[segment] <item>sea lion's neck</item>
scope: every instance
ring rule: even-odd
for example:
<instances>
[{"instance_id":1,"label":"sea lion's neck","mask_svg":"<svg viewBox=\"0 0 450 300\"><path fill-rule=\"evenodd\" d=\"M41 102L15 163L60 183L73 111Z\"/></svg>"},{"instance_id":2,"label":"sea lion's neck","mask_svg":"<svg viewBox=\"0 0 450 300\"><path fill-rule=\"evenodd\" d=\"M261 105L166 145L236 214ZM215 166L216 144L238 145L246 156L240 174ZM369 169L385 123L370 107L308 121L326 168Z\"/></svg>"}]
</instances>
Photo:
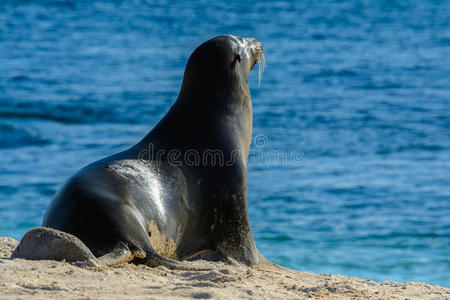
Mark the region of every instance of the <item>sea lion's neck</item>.
<instances>
[{"instance_id":1,"label":"sea lion's neck","mask_svg":"<svg viewBox=\"0 0 450 300\"><path fill-rule=\"evenodd\" d=\"M157 142L161 147L171 147L184 146L195 147L200 138L206 144L200 145L203 147L222 148L230 149L228 148L238 149L244 161L247 161L249 152L252 132L252 105L248 87L242 85L240 89L229 90L225 90L211 94L199 95L182 90L176 102L166 115L144 139L140 143L153 143Z\"/></svg>"}]
</instances>

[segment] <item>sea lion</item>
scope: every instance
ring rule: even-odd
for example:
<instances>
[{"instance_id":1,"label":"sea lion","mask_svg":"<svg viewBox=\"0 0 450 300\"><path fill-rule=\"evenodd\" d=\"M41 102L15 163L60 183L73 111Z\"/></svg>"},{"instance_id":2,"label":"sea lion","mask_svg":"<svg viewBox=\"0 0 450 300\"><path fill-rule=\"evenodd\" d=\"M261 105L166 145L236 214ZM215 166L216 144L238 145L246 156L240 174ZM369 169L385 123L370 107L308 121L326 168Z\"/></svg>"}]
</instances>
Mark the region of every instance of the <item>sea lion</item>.
<instances>
[{"instance_id":1,"label":"sea lion","mask_svg":"<svg viewBox=\"0 0 450 300\"><path fill-rule=\"evenodd\" d=\"M131 261L153 266L162 265L172 268L182 268L186 263L181 261L208 250L213 251L228 261L236 261L250 266L259 263L260 256L255 246L247 211L246 170L252 134L252 108L248 82L249 73L258 61L260 66L264 64L264 51L260 42L252 38L243 38L229 35L216 37L200 45L189 58L178 98L169 111L145 138L127 150L95 162L85 167L68 180L51 202L44 217L43 226L70 234L65 240L73 240L72 235L82 241L97 259L107 265ZM55 232L48 235L53 239ZM94 260L88 252L87 257Z\"/></svg>"}]
</instances>

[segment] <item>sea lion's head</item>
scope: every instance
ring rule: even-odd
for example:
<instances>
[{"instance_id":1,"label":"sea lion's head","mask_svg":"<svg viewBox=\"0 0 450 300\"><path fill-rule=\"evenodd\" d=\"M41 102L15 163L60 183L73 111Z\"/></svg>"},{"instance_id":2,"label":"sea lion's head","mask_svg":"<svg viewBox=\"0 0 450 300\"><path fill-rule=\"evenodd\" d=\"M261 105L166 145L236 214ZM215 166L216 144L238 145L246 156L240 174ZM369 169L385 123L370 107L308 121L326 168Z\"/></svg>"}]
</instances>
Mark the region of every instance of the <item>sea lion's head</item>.
<instances>
[{"instance_id":1,"label":"sea lion's head","mask_svg":"<svg viewBox=\"0 0 450 300\"><path fill-rule=\"evenodd\" d=\"M264 50L260 42L253 38L242 38L230 35L216 37L203 43L192 53L187 64L184 76L182 90L187 91L195 96L210 95L221 91L227 88L248 89L248 76L250 72L258 62L260 67L259 76L263 70L265 61Z\"/></svg>"}]
</instances>

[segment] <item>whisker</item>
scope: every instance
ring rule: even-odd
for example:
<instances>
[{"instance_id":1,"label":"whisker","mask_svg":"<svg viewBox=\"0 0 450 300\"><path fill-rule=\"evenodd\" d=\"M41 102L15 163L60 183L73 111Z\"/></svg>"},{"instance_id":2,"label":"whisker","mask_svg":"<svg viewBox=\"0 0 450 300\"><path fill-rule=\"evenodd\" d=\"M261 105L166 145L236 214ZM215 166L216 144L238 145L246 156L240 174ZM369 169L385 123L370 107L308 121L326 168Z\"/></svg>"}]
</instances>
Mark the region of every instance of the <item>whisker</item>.
<instances>
[{"instance_id":1,"label":"whisker","mask_svg":"<svg viewBox=\"0 0 450 300\"><path fill-rule=\"evenodd\" d=\"M260 87L260 83L261 81L262 75L264 72L265 67L266 63L265 55L264 50L262 47L260 52L259 52L257 61L258 63L258 88Z\"/></svg>"}]
</instances>

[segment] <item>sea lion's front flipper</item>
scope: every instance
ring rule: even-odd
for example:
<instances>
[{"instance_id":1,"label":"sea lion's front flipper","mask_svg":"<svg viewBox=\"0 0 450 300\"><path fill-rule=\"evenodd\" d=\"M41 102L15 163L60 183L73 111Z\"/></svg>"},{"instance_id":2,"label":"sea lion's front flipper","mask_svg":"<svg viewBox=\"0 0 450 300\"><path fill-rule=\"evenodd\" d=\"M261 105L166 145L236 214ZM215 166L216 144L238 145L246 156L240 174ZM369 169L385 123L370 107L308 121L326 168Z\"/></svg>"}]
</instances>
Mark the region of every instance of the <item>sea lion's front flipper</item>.
<instances>
[{"instance_id":1,"label":"sea lion's front flipper","mask_svg":"<svg viewBox=\"0 0 450 300\"><path fill-rule=\"evenodd\" d=\"M106 266L115 266L126 263L130 262L134 257L134 256L126 244L122 242L119 242L114 248L112 251L102 256L97 258L97 262L101 265Z\"/></svg>"},{"instance_id":2,"label":"sea lion's front flipper","mask_svg":"<svg viewBox=\"0 0 450 300\"><path fill-rule=\"evenodd\" d=\"M153 267L163 266L173 270L197 271L206 271L212 268L204 264L197 262L190 262L173 260L160 255L156 251L152 250L148 251L147 249L146 253L146 257L141 261L148 266Z\"/></svg>"},{"instance_id":3,"label":"sea lion's front flipper","mask_svg":"<svg viewBox=\"0 0 450 300\"><path fill-rule=\"evenodd\" d=\"M243 264L248 266L252 266L257 265L262 262L261 260L262 256L257 249L252 238L246 238L248 239L243 239L237 243L233 240L233 242L229 242L221 243L219 247L217 247L216 252L220 254L228 264Z\"/></svg>"}]
</instances>

